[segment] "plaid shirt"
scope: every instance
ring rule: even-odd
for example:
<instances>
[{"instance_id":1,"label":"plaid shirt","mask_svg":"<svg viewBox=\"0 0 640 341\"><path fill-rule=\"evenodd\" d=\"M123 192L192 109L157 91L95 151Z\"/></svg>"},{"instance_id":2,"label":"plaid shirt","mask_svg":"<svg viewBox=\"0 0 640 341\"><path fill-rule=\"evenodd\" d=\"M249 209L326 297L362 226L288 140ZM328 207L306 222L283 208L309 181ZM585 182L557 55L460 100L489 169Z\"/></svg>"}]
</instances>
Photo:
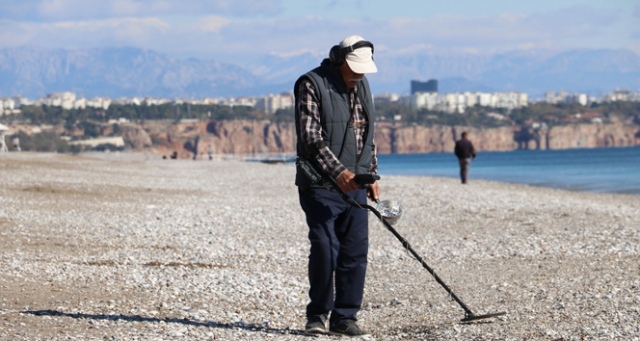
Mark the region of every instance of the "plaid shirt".
<instances>
[{"instance_id":1,"label":"plaid shirt","mask_svg":"<svg viewBox=\"0 0 640 341\"><path fill-rule=\"evenodd\" d=\"M314 144L323 140L322 135L322 128L320 120L320 103L313 86L310 81L304 79L296 90L298 101L297 106L300 116L300 124L301 130L299 133L300 141L303 145ZM364 136L367 130L368 124L367 118L363 111L362 105L357 95L357 87L349 93L352 110L353 119L350 127L354 129L356 140L357 155L360 155L364 146ZM327 145L320 149L316 160L323 170L334 178L337 178L346 168L331 151ZM369 170L370 173L375 174L378 168L375 144L373 142L372 151L372 161Z\"/></svg>"}]
</instances>

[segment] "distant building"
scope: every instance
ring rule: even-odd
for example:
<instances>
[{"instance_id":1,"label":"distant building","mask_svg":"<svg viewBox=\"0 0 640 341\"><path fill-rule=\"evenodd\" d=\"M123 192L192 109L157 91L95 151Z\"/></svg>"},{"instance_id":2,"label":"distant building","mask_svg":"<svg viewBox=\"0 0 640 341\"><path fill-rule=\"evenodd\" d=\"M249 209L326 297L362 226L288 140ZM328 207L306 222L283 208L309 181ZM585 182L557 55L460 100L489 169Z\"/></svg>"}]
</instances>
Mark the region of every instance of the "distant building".
<instances>
[{"instance_id":1,"label":"distant building","mask_svg":"<svg viewBox=\"0 0 640 341\"><path fill-rule=\"evenodd\" d=\"M411 83L411 93L412 95L418 93L437 93L438 91L438 81L435 79L431 79L426 82L416 81L418 80L412 80Z\"/></svg>"},{"instance_id":2,"label":"distant building","mask_svg":"<svg viewBox=\"0 0 640 341\"><path fill-rule=\"evenodd\" d=\"M15 103L15 108L20 108L21 106L30 105L31 103L31 101L23 96L17 95L18 96L14 96L13 99Z\"/></svg>"},{"instance_id":3,"label":"distant building","mask_svg":"<svg viewBox=\"0 0 640 341\"><path fill-rule=\"evenodd\" d=\"M101 109L108 110L108 109L111 104L111 100L112 99L96 97L98 98L88 99L86 101L86 106Z\"/></svg>"},{"instance_id":4,"label":"distant building","mask_svg":"<svg viewBox=\"0 0 640 341\"><path fill-rule=\"evenodd\" d=\"M285 92L278 95L274 95L272 94L258 98L255 103L254 107L259 110L261 110L268 114L275 114L279 110L293 107L293 103L294 99L292 93Z\"/></svg>"},{"instance_id":5,"label":"distant building","mask_svg":"<svg viewBox=\"0 0 640 341\"><path fill-rule=\"evenodd\" d=\"M0 98L0 113L4 112L3 111L3 109L7 111L8 112L10 112L16 107L15 102L13 99L9 98Z\"/></svg>"},{"instance_id":6,"label":"distant building","mask_svg":"<svg viewBox=\"0 0 640 341\"><path fill-rule=\"evenodd\" d=\"M423 109L441 111L451 113L464 113L466 108L478 105L489 107L512 109L528 106L528 98L527 94L518 92L476 93L465 92L463 93L447 93L443 94L418 92L404 98L403 103L414 109Z\"/></svg>"},{"instance_id":7,"label":"distant building","mask_svg":"<svg viewBox=\"0 0 640 341\"><path fill-rule=\"evenodd\" d=\"M588 103L588 98L587 94L571 94L566 97L565 101L568 103L578 103L582 105L582 106L586 106Z\"/></svg>"},{"instance_id":8,"label":"distant building","mask_svg":"<svg viewBox=\"0 0 640 341\"><path fill-rule=\"evenodd\" d=\"M570 94L565 91L559 91L555 93L551 91L545 93L545 97L544 101L551 104L566 103L576 103L580 104L584 106L595 100L590 99L587 94L579 93Z\"/></svg>"},{"instance_id":9,"label":"distant building","mask_svg":"<svg viewBox=\"0 0 640 341\"><path fill-rule=\"evenodd\" d=\"M58 106L68 110L75 108L76 94L71 92L62 92L60 93L54 93L48 94L45 98L41 99L41 103L48 106Z\"/></svg>"},{"instance_id":10,"label":"distant building","mask_svg":"<svg viewBox=\"0 0 640 341\"><path fill-rule=\"evenodd\" d=\"M605 102L626 101L630 101L637 100L637 96L634 96L634 95L631 91L622 89L618 89L616 88L612 94L609 94L602 96L602 101Z\"/></svg>"},{"instance_id":11,"label":"distant building","mask_svg":"<svg viewBox=\"0 0 640 341\"><path fill-rule=\"evenodd\" d=\"M409 105L411 108L416 109L424 108L428 110L435 110L439 106L441 101L441 97L436 93L432 93L426 92L428 93L419 92L406 97L404 103Z\"/></svg>"},{"instance_id":12,"label":"distant building","mask_svg":"<svg viewBox=\"0 0 640 341\"><path fill-rule=\"evenodd\" d=\"M374 102L377 103L388 103L397 102L400 98L400 96L396 94L392 93L382 93L384 94L375 95L374 98Z\"/></svg>"},{"instance_id":13,"label":"distant building","mask_svg":"<svg viewBox=\"0 0 640 341\"><path fill-rule=\"evenodd\" d=\"M253 97L237 97L233 98L229 98L225 105L232 106L230 107L236 106L240 106L255 107L255 105L257 101L257 99Z\"/></svg>"},{"instance_id":14,"label":"distant building","mask_svg":"<svg viewBox=\"0 0 640 341\"><path fill-rule=\"evenodd\" d=\"M142 103L147 106L157 106L165 104L172 102L166 99L162 98L145 97L145 98ZM178 100L175 100L174 103L178 102ZM183 103L178 103L181 104Z\"/></svg>"}]
</instances>

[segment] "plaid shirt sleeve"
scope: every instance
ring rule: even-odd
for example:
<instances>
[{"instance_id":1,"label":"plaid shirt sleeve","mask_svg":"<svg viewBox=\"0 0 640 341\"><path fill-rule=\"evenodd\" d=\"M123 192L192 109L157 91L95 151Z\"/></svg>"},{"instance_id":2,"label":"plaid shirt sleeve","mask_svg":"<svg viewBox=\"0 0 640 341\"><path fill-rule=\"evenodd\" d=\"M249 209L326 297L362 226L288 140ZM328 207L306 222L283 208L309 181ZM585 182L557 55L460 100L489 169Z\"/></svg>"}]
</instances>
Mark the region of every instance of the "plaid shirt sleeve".
<instances>
[{"instance_id":1,"label":"plaid shirt sleeve","mask_svg":"<svg viewBox=\"0 0 640 341\"><path fill-rule=\"evenodd\" d=\"M299 132L300 140L299 142L303 145L315 144L324 141L322 137L322 127L320 121L320 107L319 100L315 92L313 85L308 81L302 81L296 90L298 99L297 108L300 114L300 127L301 131ZM328 146L324 146L319 151L316 160L324 172L331 175L335 179L346 169L331 151Z\"/></svg>"}]
</instances>

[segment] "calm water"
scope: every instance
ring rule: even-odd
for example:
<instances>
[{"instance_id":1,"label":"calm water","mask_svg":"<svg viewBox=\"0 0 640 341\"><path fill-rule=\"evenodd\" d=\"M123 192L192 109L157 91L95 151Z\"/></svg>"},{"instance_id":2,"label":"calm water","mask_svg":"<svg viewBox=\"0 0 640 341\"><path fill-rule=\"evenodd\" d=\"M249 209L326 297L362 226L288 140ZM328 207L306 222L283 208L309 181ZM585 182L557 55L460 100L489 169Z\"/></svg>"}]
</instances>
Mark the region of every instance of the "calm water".
<instances>
[{"instance_id":1,"label":"calm water","mask_svg":"<svg viewBox=\"0 0 640 341\"><path fill-rule=\"evenodd\" d=\"M479 152L476 160L471 162L469 182L478 179L517 183L581 191L622 193L640 195L640 147L629 147L627 148L611 148L529 151L491 152ZM459 167L456 157L451 153L379 155L379 173L384 179L384 175L400 175L435 176L459 178Z\"/></svg>"}]
</instances>

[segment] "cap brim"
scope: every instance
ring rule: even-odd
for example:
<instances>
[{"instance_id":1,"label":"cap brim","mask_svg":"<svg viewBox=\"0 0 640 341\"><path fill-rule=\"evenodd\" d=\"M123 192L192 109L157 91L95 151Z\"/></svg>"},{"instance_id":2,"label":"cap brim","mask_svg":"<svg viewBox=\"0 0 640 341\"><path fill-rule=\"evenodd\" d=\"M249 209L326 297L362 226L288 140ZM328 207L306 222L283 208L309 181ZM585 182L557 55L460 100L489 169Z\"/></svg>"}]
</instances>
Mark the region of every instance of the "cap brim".
<instances>
[{"instance_id":1,"label":"cap brim","mask_svg":"<svg viewBox=\"0 0 640 341\"><path fill-rule=\"evenodd\" d=\"M377 68L373 60L373 57L371 49L367 47L364 47L347 54L345 59L348 65L353 72L362 74L367 73L377 73Z\"/></svg>"}]
</instances>

